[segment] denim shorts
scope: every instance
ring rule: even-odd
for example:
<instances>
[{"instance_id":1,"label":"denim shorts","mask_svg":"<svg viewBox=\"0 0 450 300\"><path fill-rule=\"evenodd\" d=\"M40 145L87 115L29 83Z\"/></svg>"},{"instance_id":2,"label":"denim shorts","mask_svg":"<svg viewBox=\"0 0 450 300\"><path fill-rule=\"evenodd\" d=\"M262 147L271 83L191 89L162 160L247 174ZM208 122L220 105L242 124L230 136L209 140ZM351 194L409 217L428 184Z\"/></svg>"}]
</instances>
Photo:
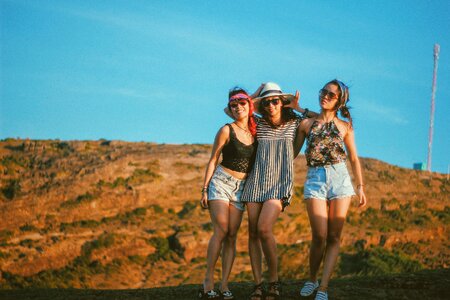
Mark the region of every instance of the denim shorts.
<instances>
[{"instance_id":1,"label":"denim shorts","mask_svg":"<svg viewBox=\"0 0 450 300\"><path fill-rule=\"evenodd\" d=\"M240 201L243 190L244 189L245 179L243 180L238 179L229 174L219 165L216 169L210 181L208 188L208 201L220 200L227 201L232 205L238 209L242 211L244 210L244 203Z\"/></svg>"},{"instance_id":2,"label":"denim shorts","mask_svg":"<svg viewBox=\"0 0 450 300\"><path fill-rule=\"evenodd\" d=\"M351 180L345 162L318 167L309 167L308 169L306 181L304 187L304 200L312 198L326 200L330 200L349 197L355 195Z\"/></svg>"}]
</instances>

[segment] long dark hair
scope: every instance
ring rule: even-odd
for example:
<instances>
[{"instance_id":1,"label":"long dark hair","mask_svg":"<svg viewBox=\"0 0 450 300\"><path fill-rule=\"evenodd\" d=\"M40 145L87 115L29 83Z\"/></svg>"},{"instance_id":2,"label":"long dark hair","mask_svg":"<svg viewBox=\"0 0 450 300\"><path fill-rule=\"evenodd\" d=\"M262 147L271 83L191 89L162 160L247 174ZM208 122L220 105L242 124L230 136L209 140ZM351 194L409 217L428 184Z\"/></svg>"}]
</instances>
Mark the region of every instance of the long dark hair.
<instances>
[{"instance_id":1,"label":"long dark hair","mask_svg":"<svg viewBox=\"0 0 450 300\"><path fill-rule=\"evenodd\" d=\"M253 102L247 92L242 88L237 86L229 90L228 97L229 99L233 96L241 93L247 96L247 101L249 105L249 111L248 124L248 128L253 137L256 137L256 122L253 115L254 111L254 106ZM228 104L228 108L231 113L231 108L229 102Z\"/></svg>"},{"instance_id":2,"label":"long dark hair","mask_svg":"<svg viewBox=\"0 0 450 300\"><path fill-rule=\"evenodd\" d=\"M258 110L267 123L272 127L275 128L297 118L297 116L292 108L285 107L283 106L281 109L281 123L278 125L274 125L271 121L265 108L263 104L264 99L262 99L259 102ZM283 105L287 104L289 102L282 96L278 96L282 102Z\"/></svg>"},{"instance_id":3,"label":"long dark hair","mask_svg":"<svg viewBox=\"0 0 450 300\"><path fill-rule=\"evenodd\" d=\"M324 85L324 87L330 84L333 84L337 86L340 92L337 104L336 105L336 115L338 110L339 111L341 116L349 120L350 127L353 127L353 121L350 112L351 107L347 105L350 100L349 94L349 90L348 86L341 81L337 79L333 79Z\"/></svg>"}]
</instances>

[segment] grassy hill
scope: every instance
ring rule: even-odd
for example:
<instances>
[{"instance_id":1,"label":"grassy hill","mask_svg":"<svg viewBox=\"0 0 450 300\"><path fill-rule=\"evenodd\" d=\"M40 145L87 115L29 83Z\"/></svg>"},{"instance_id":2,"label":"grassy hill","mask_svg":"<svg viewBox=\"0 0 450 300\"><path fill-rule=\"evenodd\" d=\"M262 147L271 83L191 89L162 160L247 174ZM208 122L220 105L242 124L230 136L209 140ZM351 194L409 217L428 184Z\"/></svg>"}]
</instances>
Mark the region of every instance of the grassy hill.
<instances>
[{"instance_id":1,"label":"grassy hill","mask_svg":"<svg viewBox=\"0 0 450 300\"><path fill-rule=\"evenodd\" d=\"M212 231L208 213L198 206L205 165L210 155L211 145L171 145L100 140L94 141L24 140L8 139L0 142L0 277L0 289L43 288L138 289L136 295L148 288L183 285L188 290L196 288L188 285L200 283L206 266L205 256L207 243ZM374 159L363 158L362 162L369 202L367 209L357 209L356 204L351 207L344 230L341 253L334 278L344 278L355 276L384 276L388 274L417 272L423 269L446 269L450 262L448 237L450 185L443 174L422 172L393 166ZM279 246L280 276L287 282L307 277L307 260L310 237L308 218L302 202L302 193L306 167L302 156L295 161L295 194L292 204L277 222L275 230ZM247 247L247 223L245 217L239 232L238 253L231 276L231 281L244 282L252 279ZM220 262L216 268L219 277Z\"/></svg>"}]
</instances>

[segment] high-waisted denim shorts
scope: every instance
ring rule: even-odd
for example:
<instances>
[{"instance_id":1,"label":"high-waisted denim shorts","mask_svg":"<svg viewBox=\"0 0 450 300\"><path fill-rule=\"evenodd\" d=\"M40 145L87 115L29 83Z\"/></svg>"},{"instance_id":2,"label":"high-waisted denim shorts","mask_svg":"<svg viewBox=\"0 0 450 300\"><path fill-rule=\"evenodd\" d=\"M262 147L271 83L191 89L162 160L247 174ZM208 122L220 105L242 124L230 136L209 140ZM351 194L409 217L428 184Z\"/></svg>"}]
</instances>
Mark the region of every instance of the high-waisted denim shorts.
<instances>
[{"instance_id":1,"label":"high-waisted denim shorts","mask_svg":"<svg viewBox=\"0 0 450 300\"><path fill-rule=\"evenodd\" d=\"M245 179L243 180L238 179L229 174L219 165L216 169L210 181L208 189L208 200L211 201L217 200L228 201L232 205L238 209L244 211L244 203L240 201L243 190L244 189Z\"/></svg>"},{"instance_id":2,"label":"high-waisted denim shorts","mask_svg":"<svg viewBox=\"0 0 450 300\"><path fill-rule=\"evenodd\" d=\"M304 187L304 200L313 198L315 199L330 200L354 196L355 194L345 161L337 164L318 167L309 167L308 169L306 181Z\"/></svg>"}]
</instances>

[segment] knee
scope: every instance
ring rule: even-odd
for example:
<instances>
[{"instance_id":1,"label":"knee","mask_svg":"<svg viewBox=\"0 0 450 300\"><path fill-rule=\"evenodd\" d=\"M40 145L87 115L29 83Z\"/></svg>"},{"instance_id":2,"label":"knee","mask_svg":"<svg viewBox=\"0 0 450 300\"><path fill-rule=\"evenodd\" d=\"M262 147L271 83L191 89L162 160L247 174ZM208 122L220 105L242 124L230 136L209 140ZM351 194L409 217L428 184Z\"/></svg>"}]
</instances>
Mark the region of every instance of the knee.
<instances>
[{"instance_id":1,"label":"knee","mask_svg":"<svg viewBox=\"0 0 450 300\"><path fill-rule=\"evenodd\" d=\"M256 226L249 226L248 231L249 235L249 239L253 240L258 239L258 231Z\"/></svg>"},{"instance_id":2,"label":"knee","mask_svg":"<svg viewBox=\"0 0 450 300\"><path fill-rule=\"evenodd\" d=\"M316 246L320 246L325 245L325 244L327 240L327 234L325 233L315 233L317 234L313 234L312 239L312 243L316 245Z\"/></svg>"},{"instance_id":3,"label":"knee","mask_svg":"<svg viewBox=\"0 0 450 300\"><path fill-rule=\"evenodd\" d=\"M327 243L330 244L339 244L340 242L341 235L338 233L329 233L327 237Z\"/></svg>"},{"instance_id":4,"label":"knee","mask_svg":"<svg viewBox=\"0 0 450 300\"><path fill-rule=\"evenodd\" d=\"M237 232L233 231L228 231L228 232L227 236L228 242L233 243L235 243L237 238Z\"/></svg>"},{"instance_id":5,"label":"knee","mask_svg":"<svg viewBox=\"0 0 450 300\"><path fill-rule=\"evenodd\" d=\"M217 238L221 240L225 239L228 235L228 230L227 226L225 226L219 225L214 228L214 234L216 237Z\"/></svg>"},{"instance_id":6,"label":"knee","mask_svg":"<svg viewBox=\"0 0 450 300\"><path fill-rule=\"evenodd\" d=\"M259 238L263 240L270 238L272 235L272 229L270 227L264 226L259 226L257 232Z\"/></svg>"}]
</instances>

